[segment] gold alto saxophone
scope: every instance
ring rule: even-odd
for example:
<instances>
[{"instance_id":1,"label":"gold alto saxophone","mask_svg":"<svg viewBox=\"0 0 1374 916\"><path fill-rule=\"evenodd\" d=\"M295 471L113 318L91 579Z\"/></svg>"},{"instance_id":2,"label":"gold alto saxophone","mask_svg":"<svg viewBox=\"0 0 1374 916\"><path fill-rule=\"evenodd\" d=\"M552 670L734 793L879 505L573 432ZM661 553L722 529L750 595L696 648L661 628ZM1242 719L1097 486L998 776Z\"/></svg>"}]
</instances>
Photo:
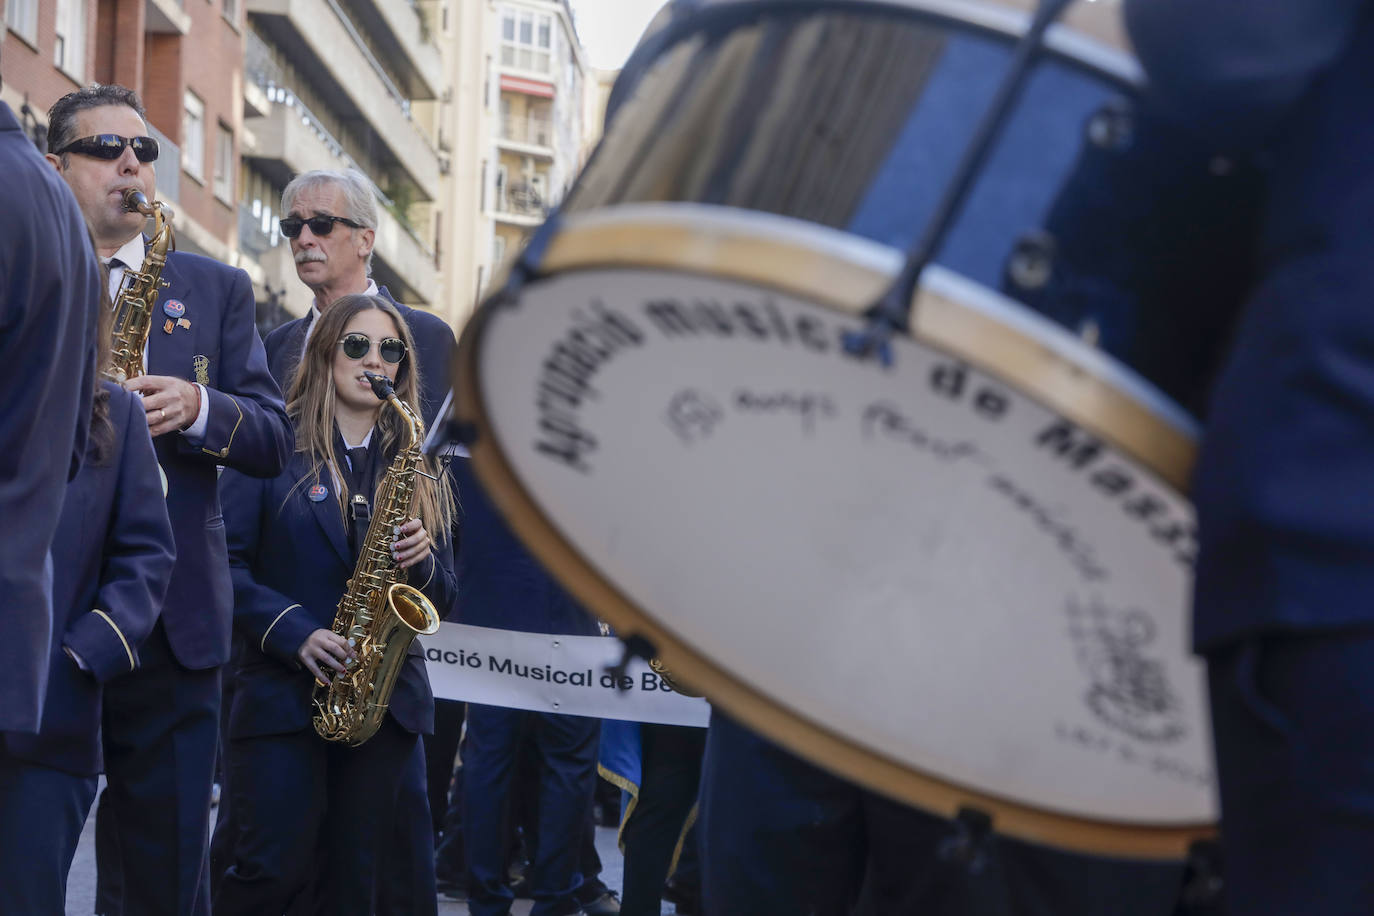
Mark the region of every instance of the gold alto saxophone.
<instances>
[{"instance_id":1,"label":"gold alto saxophone","mask_svg":"<svg viewBox=\"0 0 1374 916\"><path fill-rule=\"evenodd\" d=\"M141 191L131 187L123 192L123 206L126 211L141 213L154 218L154 231L146 257L139 270L128 267L114 307L111 375L118 383L144 374L143 352L150 332L152 318L163 281L161 275L169 249L174 250L174 240L171 226L172 212L161 202L150 203Z\"/></svg>"},{"instance_id":2,"label":"gold alto saxophone","mask_svg":"<svg viewBox=\"0 0 1374 916\"><path fill-rule=\"evenodd\" d=\"M435 634L441 621L432 603L417 589L405 583L406 571L396 566L391 553L392 530L410 517L423 438L423 423L395 393L389 378L369 371L368 378L375 394L398 412L407 425L411 441L396 454L379 487L376 507L353 574L337 607L332 631L345 638L358 654L344 672L336 672L328 686L315 684L313 725L321 737L355 746L365 743L381 725L410 644L415 636Z\"/></svg>"}]
</instances>

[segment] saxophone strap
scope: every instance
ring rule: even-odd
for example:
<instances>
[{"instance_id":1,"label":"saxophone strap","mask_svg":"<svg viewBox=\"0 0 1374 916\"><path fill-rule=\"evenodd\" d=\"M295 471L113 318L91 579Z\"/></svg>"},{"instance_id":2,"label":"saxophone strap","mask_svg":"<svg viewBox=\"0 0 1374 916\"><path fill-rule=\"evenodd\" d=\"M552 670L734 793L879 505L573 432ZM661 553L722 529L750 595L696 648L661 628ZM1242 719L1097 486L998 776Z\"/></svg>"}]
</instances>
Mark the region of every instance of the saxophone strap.
<instances>
[{"instance_id":1,"label":"saxophone strap","mask_svg":"<svg viewBox=\"0 0 1374 916\"><path fill-rule=\"evenodd\" d=\"M348 513L349 526L348 541L355 561L363 545L372 517L372 493L375 489L377 464L375 450L370 444L350 449L344 443L335 426L335 446L343 458L339 466L345 470L349 488Z\"/></svg>"}]
</instances>

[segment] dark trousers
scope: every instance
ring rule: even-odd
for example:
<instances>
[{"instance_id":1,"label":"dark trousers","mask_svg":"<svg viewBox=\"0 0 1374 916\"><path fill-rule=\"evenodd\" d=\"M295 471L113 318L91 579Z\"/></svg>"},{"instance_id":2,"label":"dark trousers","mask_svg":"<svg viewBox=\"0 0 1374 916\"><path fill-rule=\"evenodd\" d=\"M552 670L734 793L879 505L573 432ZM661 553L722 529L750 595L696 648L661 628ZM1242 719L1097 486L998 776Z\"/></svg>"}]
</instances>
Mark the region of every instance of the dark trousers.
<instances>
[{"instance_id":1,"label":"dark trousers","mask_svg":"<svg viewBox=\"0 0 1374 916\"><path fill-rule=\"evenodd\" d=\"M1064 853L994 835L988 839L974 871L944 860L940 849L954 834L950 823L862 789L809 764L717 713L713 713L703 767L699 820L703 881L703 912L709 916L791 913L825 916L916 914L923 916L1155 916L1172 913L1183 879L1183 864L1136 863Z\"/></svg>"},{"instance_id":2,"label":"dark trousers","mask_svg":"<svg viewBox=\"0 0 1374 916\"><path fill-rule=\"evenodd\" d=\"M405 765L404 774L398 786L389 831L392 841L383 845L378 880L376 916L432 916L437 913L434 829L429 805L425 748L423 739L417 741Z\"/></svg>"},{"instance_id":3,"label":"dark trousers","mask_svg":"<svg viewBox=\"0 0 1374 916\"><path fill-rule=\"evenodd\" d=\"M397 791L417 746L417 736L402 729L389 718L369 741L355 748L321 739L312 728L289 734L237 738L231 741L225 761L234 795L233 808L236 832L232 844L232 863L221 878L215 905L216 916L260 916L287 911L367 916L373 912L379 847L391 839ZM302 896L311 903L308 908L292 907L293 901Z\"/></svg>"},{"instance_id":4,"label":"dark trousers","mask_svg":"<svg viewBox=\"0 0 1374 916\"><path fill-rule=\"evenodd\" d=\"M463 850L461 832L461 769L456 763L466 706L462 702L435 698L435 733L424 737L429 799L436 848L435 869L437 879L450 886L461 884L463 879Z\"/></svg>"},{"instance_id":5,"label":"dark trousers","mask_svg":"<svg viewBox=\"0 0 1374 916\"><path fill-rule=\"evenodd\" d=\"M696 800L706 739L706 729L644 723L639 726L641 749L641 778L638 797L621 834L624 851L624 876L621 916L658 916L661 910L661 895L689 815Z\"/></svg>"},{"instance_id":6,"label":"dark trousers","mask_svg":"<svg viewBox=\"0 0 1374 916\"><path fill-rule=\"evenodd\" d=\"M423 737L426 766L429 802L436 838L444 828L445 814L449 806L450 793L465 714L465 704L460 701L435 698L435 725L433 734Z\"/></svg>"},{"instance_id":7,"label":"dark trousers","mask_svg":"<svg viewBox=\"0 0 1374 916\"><path fill-rule=\"evenodd\" d=\"M236 665L232 662L221 669L221 687L222 699L219 735L218 776L220 787L220 798L209 848L209 883L213 911L220 881L231 863L232 843L235 830L232 809L233 794L228 777L227 755L229 744L228 728L234 693L233 673Z\"/></svg>"},{"instance_id":8,"label":"dark trousers","mask_svg":"<svg viewBox=\"0 0 1374 916\"><path fill-rule=\"evenodd\" d=\"M539 754L538 839L532 858L532 916L561 916L578 911L575 897L583 881L578 865L580 838L590 811L595 784L600 723L597 719L532 712L469 704L464 748L463 827L469 875L469 910L472 916L505 916L514 897L505 879L506 851L505 825L517 757L524 741L532 742Z\"/></svg>"},{"instance_id":9,"label":"dark trousers","mask_svg":"<svg viewBox=\"0 0 1374 916\"><path fill-rule=\"evenodd\" d=\"M207 853L211 796L219 722L220 670L186 670L175 660L160 621L140 650L140 669L111 682L104 690L103 735L107 787L97 811L97 862L100 876L97 908L104 916L154 914L173 916L206 916L210 911Z\"/></svg>"},{"instance_id":10,"label":"dark trousers","mask_svg":"<svg viewBox=\"0 0 1374 916\"><path fill-rule=\"evenodd\" d=\"M1374 869L1370 869L1369 851L1374 848L1374 630L1259 638L1208 655L1209 675L1222 807L1222 839L1227 909L1238 916L1301 913L1306 915L1374 913Z\"/></svg>"},{"instance_id":11,"label":"dark trousers","mask_svg":"<svg viewBox=\"0 0 1374 916\"><path fill-rule=\"evenodd\" d=\"M0 909L7 913L58 914L64 913L67 877L87 814L95 796L97 781L94 776L79 776L11 757L0 742Z\"/></svg>"}]
</instances>

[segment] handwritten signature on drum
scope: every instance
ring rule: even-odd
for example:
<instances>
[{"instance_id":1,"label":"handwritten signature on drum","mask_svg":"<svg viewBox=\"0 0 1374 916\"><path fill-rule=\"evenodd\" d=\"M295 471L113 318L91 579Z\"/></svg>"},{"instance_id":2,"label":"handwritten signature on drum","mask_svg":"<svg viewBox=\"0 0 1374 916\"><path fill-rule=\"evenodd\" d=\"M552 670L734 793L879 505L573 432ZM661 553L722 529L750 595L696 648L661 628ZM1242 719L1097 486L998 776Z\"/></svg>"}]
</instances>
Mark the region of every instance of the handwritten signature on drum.
<instances>
[{"instance_id":1,"label":"handwritten signature on drum","mask_svg":"<svg viewBox=\"0 0 1374 916\"><path fill-rule=\"evenodd\" d=\"M1084 696L1086 706L1100 722L1147 744L1176 743L1188 733L1180 693L1171 685L1167 668L1158 655L1156 622L1145 612L1137 608L1113 610L1096 598L1083 601L1070 597L1065 608L1080 667L1090 682Z\"/></svg>"}]
</instances>

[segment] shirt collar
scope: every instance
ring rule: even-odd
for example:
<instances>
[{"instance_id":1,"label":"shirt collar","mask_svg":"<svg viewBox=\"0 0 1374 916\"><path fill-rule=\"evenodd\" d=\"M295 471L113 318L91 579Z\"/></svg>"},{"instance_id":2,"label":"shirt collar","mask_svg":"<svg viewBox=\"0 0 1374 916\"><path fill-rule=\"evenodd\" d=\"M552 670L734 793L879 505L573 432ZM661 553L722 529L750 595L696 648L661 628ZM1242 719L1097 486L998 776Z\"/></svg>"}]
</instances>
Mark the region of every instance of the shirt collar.
<instances>
[{"instance_id":1,"label":"shirt collar","mask_svg":"<svg viewBox=\"0 0 1374 916\"><path fill-rule=\"evenodd\" d=\"M345 438L344 440L340 429L340 437L343 442L346 449L357 448L365 448L369 446L375 427L372 427L367 433L361 442L355 445L350 445Z\"/></svg>"},{"instance_id":2,"label":"shirt collar","mask_svg":"<svg viewBox=\"0 0 1374 916\"><path fill-rule=\"evenodd\" d=\"M145 256L144 240L142 234L136 234L115 252L113 257L121 261L125 267L137 269L141 266Z\"/></svg>"},{"instance_id":3,"label":"shirt collar","mask_svg":"<svg viewBox=\"0 0 1374 916\"><path fill-rule=\"evenodd\" d=\"M379 295L379 289L373 278L368 277L368 286L360 293L364 295ZM312 323L319 317L320 313L316 300L312 298L310 313Z\"/></svg>"}]
</instances>

